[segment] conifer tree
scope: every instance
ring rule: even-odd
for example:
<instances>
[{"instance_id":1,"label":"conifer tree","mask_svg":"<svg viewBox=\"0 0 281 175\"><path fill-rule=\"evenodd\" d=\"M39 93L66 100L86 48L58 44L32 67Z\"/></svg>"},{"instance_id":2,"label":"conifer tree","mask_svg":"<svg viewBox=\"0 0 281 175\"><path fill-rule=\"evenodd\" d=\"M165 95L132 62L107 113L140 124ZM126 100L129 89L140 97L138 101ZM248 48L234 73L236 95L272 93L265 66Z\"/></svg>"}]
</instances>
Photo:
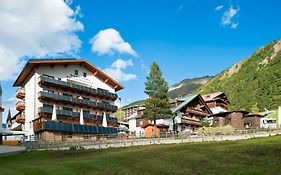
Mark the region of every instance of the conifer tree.
<instances>
[{"instance_id":1,"label":"conifer tree","mask_svg":"<svg viewBox=\"0 0 281 175\"><path fill-rule=\"evenodd\" d=\"M144 92L149 96L145 101L145 105L146 109L144 112L144 117L146 118L154 121L154 137L156 134L156 121L157 119L161 119L170 118L172 114L170 107L169 98L167 94L168 90L169 89L168 84L162 76L162 73L159 67L156 62L153 62L150 68L150 72L148 77L147 75L147 80L145 83L145 90Z\"/></svg>"}]
</instances>

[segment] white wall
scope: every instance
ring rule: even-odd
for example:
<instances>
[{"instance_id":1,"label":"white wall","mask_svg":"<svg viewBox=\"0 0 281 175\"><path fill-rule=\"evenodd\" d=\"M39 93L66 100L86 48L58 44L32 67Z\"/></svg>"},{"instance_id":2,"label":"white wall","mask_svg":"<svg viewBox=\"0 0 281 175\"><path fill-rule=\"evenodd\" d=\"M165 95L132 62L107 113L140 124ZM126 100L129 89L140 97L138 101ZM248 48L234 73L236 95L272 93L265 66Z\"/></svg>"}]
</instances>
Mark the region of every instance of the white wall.
<instances>
[{"instance_id":1,"label":"white wall","mask_svg":"<svg viewBox=\"0 0 281 175\"><path fill-rule=\"evenodd\" d=\"M279 129L281 126L281 106L279 106L278 109L278 122L277 120L278 124Z\"/></svg>"},{"instance_id":2,"label":"white wall","mask_svg":"<svg viewBox=\"0 0 281 175\"><path fill-rule=\"evenodd\" d=\"M130 132L134 132L136 129L136 119L130 119L129 122L129 130Z\"/></svg>"},{"instance_id":3,"label":"white wall","mask_svg":"<svg viewBox=\"0 0 281 175\"><path fill-rule=\"evenodd\" d=\"M33 125L32 120L36 119L37 109L40 104L40 103L38 100L38 95L37 95L39 91L38 90L39 87L38 82L38 74L35 73L25 85L25 95L25 122L23 126L23 131L27 132L26 136L27 135L28 136L27 140L30 140L30 136L33 135L34 135L33 129Z\"/></svg>"},{"instance_id":4,"label":"white wall","mask_svg":"<svg viewBox=\"0 0 281 175\"><path fill-rule=\"evenodd\" d=\"M89 87L96 88L101 88L109 91L110 92L114 93L115 91L112 87L102 81L95 76L94 76L92 72L91 72L87 69L78 65L72 65L66 66L68 67L57 65L59 66L55 66L52 68L49 66L40 66L37 70L36 72L40 75L46 74L49 75L53 76L56 78L60 78L65 81L67 79L68 79L80 82L86 84L88 84ZM74 70L78 70L78 76L80 77L70 77L70 76L75 74ZM83 72L87 73L87 77L83 77Z\"/></svg>"},{"instance_id":5,"label":"white wall","mask_svg":"<svg viewBox=\"0 0 281 175\"><path fill-rule=\"evenodd\" d=\"M215 107L209 109L211 110L213 114L217 114L223 112L227 112L227 110L219 106Z\"/></svg>"},{"instance_id":6,"label":"white wall","mask_svg":"<svg viewBox=\"0 0 281 175\"><path fill-rule=\"evenodd\" d=\"M0 131L2 128L2 121L3 123L2 118L2 112L0 112ZM0 92L0 107L2 107L2 94Z\"/></svg>"},{"instance_id":7,"label":"white wall","mask_svg":"<svg viewBox=\"0 0 281 175\"><path fill-rule=\"evenodd\" d=\"M26 96L25 97L25 122L23 126L23 131L27 132L28 139L29 141L31 135L34 135L33 129L33 125L32 120L36 119L38 116L38 108L43 106L43 105L38 99L38 93L43 90L38 84L38 79L40 75L46 74L52 76L56 78L61 78L62 81L67 81L68 79L70 80L79 82L85 84L90 87L95 88L101 88L107 90L112 93L115 93L115 90L111 87L93 75L94 74L84 67L82 67L78 65L70 65L66 67L64 66L55 66L52 68L49 66L41 66L36 70L34 74L25 85ZM78 70L79 75L78 76L80 77L76 77L70 76L75 74L75 70ZM87 77L83 77L83 72L87 73ZM113 104L114 102L110 103ZM76 109L75 106L74 109Z\"/></svg>"}]
</instances>

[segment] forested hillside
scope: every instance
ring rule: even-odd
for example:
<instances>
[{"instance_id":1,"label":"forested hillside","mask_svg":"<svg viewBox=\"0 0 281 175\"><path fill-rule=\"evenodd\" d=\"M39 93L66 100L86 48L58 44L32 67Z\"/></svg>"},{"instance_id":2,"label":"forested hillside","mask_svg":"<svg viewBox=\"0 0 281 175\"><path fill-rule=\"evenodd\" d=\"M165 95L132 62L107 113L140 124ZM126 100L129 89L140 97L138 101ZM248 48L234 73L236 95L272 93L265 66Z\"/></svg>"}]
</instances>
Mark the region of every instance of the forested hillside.
<instances>
[{"instance_id":1,"label":"forested hillside","mask_svg":"<svg viewBox=\"0 0 281 175\"><path fill-rule=\"evenodd\" d=\"M251 56L227 69L216 76L204 85L195 91L204 94L219 91L224 91L230 99L231 105L230 109L243 109L251 111L263 110L264 108L271 109L275 109L281 105L281 40L277 40L270 43L262 47L255 52Z\"/></svg>"}]
</instances>

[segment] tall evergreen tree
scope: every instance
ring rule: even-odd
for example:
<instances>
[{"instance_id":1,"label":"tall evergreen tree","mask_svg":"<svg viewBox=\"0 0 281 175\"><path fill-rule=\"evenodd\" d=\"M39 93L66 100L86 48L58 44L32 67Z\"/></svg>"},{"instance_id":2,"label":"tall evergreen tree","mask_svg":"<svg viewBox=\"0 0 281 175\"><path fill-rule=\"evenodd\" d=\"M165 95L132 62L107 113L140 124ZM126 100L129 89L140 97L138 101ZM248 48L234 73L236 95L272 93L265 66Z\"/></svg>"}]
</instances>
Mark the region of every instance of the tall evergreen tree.
<instances>
[{"instance_id":1,"label":"tall evergreen tree","mask_svg":"<svg viewBox=\"0 0 281 175\"><path fill-rule=\"evenodd\" d=\"M146 118L154 121L154 137L156 134L156 120L159 119L163 119L171 117L172 113L170 107L169 98L167 94L168 90L169 89L168 84L162 76L162 73L159 67L156 62L153 62L150 68L150 71L149 76L145 77L148 79L145 83L145 90L144 92L149 96L145 101L145 105L146 109L144 112L144 117Z\"/></svg>"}]
</instances>

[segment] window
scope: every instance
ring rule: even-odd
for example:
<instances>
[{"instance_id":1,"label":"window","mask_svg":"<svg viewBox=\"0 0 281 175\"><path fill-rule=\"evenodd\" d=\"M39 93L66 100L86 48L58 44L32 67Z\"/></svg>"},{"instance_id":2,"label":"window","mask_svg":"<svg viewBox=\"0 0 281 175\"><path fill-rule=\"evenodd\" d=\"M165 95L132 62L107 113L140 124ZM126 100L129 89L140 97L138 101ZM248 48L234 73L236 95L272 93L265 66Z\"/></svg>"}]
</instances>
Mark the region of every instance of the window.
<instances>
[{"instance_id":1,"label":"window","mask_svg":"<svg viewBox=\"0 0 281 175\"><path fill-rule=\"evenodd\" d=\"M87 77L87 73L85 71L83 74L83 77Z\"/></svg>"},{"instance_id":2,"label":"window","mask_svg":"<svg viewBox=\"0 0 281 175\"><path fill-rule=\"evenodd\" d=\"M65 93L63 93L64 96L73 97L73 95Z\"/></svg>"},{"instance_id":3,"label":"window","mask_svg":"<svg viewBox=\"0 0 281 175\"><path fill-rule=\"evenodd\" d=\"M83 110L84 115L85 114L89 114L90 112L87 110Z\"/></svg>"},{"instance_id":4,"label":"window","mask_svg":"<svg viewBox=\"0 0 281 175\"><path fill-rule=\"evenodd\" d=\"M78 75L78 70L75 70L75 75L79 76Z\"/></svg>"},{"instance_id":5,"label":"window","mask_svg":"<svg viewBox=\"0 0 281 175\"><path fill-rule=\"evenodd\" d=\"M67 134L67 138L72 138L72 133L68 133L70 134Z\"/></svg>"},{"instance_id":6,"label":"window","mask_svg":"<svg viewBox=\"0 0 281 175\"><path fill-rule=\"evenodd\" d=\"M43 92L53 93L54 95L54 91L47 89L43 89Z\"/></svg>"},{"instance_id":7,"label":"window","mask_svg":"<svg viewBox=\"0 0 281 175\"><path fill-rule=\"evenodd\" d=\"M68 107L63 107L63 110L68 111L73 111L73 109Z\"/></svg>"},{"instance_id":8,"label":"window","mask_svg":"<svg viewBox=\"0 0 281 175\"><path fill-rule=\"evenodd\" d=\"M48 74L43 74L43 77L51 78L54 79L54 76L46 75Z\"/></svg>"},{"instance_id":9,"label":"window","mask_svg":"<svg viewBox=\"0 0 281 175\"><path fill-rule=\"evenodd\" d=\"M84 137L85 141L86 140L90 139L90 135L89 134L85 134Z\"/></svg>"},{"instance_id":10,"label":"window","mask_svg":"<svg viewBox=\"0 0 281 175\"><path fill-rule=\"evenodd\" d=\"M85 100L90 100L90 99L86 97L81 97Z\"/></svg>"},{"instance_id":11,"label":"window","mask_svg":"<svg viewBox=\"0 0 281 175\"><path fill-rule=\"evenodd\" d=\"M53 105L47 104L43 104L43 107L48 108L53 108Z\"/></svg>"}]
</instances>

